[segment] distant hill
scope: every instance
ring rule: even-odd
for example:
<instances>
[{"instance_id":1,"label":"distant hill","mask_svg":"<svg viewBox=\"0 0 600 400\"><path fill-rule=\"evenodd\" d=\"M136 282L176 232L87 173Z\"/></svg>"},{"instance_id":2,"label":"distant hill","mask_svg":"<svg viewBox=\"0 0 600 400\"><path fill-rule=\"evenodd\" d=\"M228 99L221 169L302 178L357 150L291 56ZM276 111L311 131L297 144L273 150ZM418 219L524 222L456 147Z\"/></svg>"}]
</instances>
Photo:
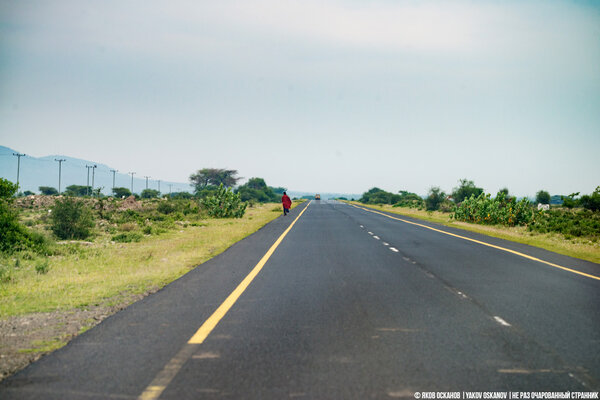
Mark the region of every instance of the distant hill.
<instances>
[{"instance_id":1,"label":"distant hill","mask_svg":"<svg viewBox=\"0 0 600 400\"><path fill-rule=\"evenodd\" d=\"M94 174L94 188L102 187L102 193L109 195L112 189L113 174L110 166L92 161L79 159L62 155L51 155L37 158L29 156L21 156L19 180L21 192L28 191L39 193L39 186L49 186L58 189L58 177L59 163L54 159L66 159L62 164L61 190L64 191L68 185L80 185L85 186L87 182L88 171L85 165L97 165ZM0 177L16 182L17 178L17 157L12 153L23 153L0 145ZM189 183L161 181L161 193L169 193L169 184L172 184L172 192L181 191L192 191ZM115 187L131 188L131 175L117 172L115 176ZM146 187L146 179L134 177L134 192L139 193ZM158 181L149 179L149 188L158 190ZM92 171L90 168L89 180L90 187L92 183Z\"/></svg>"}]
</instances>

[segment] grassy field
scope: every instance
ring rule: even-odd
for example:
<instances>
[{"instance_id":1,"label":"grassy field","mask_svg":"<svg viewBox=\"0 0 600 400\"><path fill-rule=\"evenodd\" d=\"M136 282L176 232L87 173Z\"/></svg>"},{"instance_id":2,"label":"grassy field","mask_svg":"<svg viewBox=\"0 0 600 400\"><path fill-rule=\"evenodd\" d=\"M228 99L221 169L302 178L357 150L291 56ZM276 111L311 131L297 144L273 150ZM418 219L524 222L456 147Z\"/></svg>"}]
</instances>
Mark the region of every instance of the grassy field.
<instances>
[{"instance_id":1,"label":"grassy field","mask_svg":"<svg viewBox=\"0 0 600 400\"><path fill-rule=\"evenodd\" d=\"M6 271L8 266L10 275L0 285L0 314L1 318L39 312L45 312L117 303L134 294L144 293L162 287L181 276L191 269L222 252L236 242L251 234L281 214L281 207L276 204L263 204L249 208L242 219L211 219L201 220L187 226L183 224L176 229L157 235L145 235L139 242L121 243L112 241L110 235L97 236L93 242L77 241L58 244L61 248L60 255L47 257L26 253L0 259Z\"/></svg>"},{"instance_id":2,"label":"grassy field","mask_svg":"<svg viewBox=\"0 0 600 400\"><path fill-rule=\"evenodd\" d=\"M349 202L352 204L384 211L400 215L412 217L448 226L491 236L546 249L561 254L590 261L596 263L600 263L600 243L584 239L575 238L567 240L561 234L549 233L543 234L532 232L528 232L525 227L517 227L489 226L457 221L450 219L450 214L437 211L431 212L411 208L395 207L391 205L367 205L357 202Z\"/></svg>"}]
</instances>

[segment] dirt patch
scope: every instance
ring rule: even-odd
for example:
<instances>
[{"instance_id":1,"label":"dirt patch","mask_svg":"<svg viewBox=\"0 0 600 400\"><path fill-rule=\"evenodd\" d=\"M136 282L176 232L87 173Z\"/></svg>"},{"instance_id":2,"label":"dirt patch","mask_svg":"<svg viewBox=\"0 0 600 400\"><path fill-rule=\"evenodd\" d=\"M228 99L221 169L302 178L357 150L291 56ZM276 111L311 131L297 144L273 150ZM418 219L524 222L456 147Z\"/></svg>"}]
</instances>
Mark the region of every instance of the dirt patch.
<instances>
[{"instance_id":1,"label":"dirt patch","mask_svg":"<svg viewBox=\"0 0 600 400\"><path fill-rule=\"evenodd\" d=\"M96 325L106 318L156 290L155 289L144 294L120 296L117 302L106 301L107 305L96 306L83 309L77 309L44 313L37 313L0 319L0 381L24 368L31 363L63 346L79 334ZM116 303L109 306L108 303Z\"/></svg>"},{"instance_id":2,"label":"dirt patch","mask_svg":"<svg viewBox=\"0 0 600 400\"><path fill-rule=\"evenodd\" d=\"M131 196L122 201L122 202L118 208L120 211L133 210L140 210L144 207L141 201L136 201L135 196Z\"/></svg>"}]
</instances>

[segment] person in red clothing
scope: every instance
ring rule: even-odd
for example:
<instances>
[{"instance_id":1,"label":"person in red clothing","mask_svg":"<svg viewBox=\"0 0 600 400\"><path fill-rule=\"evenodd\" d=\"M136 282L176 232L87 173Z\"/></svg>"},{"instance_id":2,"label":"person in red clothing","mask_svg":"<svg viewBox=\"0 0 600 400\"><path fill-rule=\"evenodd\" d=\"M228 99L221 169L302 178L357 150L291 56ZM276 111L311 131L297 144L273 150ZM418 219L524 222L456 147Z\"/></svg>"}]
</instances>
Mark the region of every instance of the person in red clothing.
<instances>
[{"instance_id":1,"label":"person in red clothing","mask_svg":"<svg viewBox=\"0 0 600 400\"><path fill-rule=\"evenodd\" d=\"M283 192L283 195L281 199L283 207L284 216L288 214L286 213L289 213L291 206L291 201L289 197L290 196L287 196L286 192Z\"/></svg>"}]
</instances>

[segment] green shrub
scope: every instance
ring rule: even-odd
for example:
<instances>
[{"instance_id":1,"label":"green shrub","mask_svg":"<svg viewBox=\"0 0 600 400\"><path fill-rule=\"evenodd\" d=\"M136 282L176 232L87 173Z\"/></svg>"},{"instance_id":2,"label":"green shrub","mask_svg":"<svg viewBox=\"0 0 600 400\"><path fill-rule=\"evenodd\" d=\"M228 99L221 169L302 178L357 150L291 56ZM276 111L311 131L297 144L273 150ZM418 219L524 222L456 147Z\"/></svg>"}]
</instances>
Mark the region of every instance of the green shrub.
<instances>
[{"instance_id":1,"label":"green shrub","mask_svg":"<svg viewBox=\"0 0 600 400\"><path fill-rule=\"evenodd\" d=\"M112 189L113 195L118 198L125 198L131 196L131 192L129 189L122 187L116 187Z\"/></svg>"},{"instance_id":2,"label":"green shrub","mask_svg":"<svg viewBox=\"0 0 600 400\"><path fill-rule=\"evenodd\" d=\"M50 269L49 262L47 259L45 260L40 262L36 264L35 269L38 274L44 274L48 273Z\"/></svg>"},{"instance_id":3,"label":"green shrub","mask_svg":"<svg viewBox=\"0 0 600 400\"><path fill-rule=\"evenodd\" d=\"M600 213L589 210L581 209L577 211L556 209L545 212L539 216L528 227L529 230L541 233L553 232L563 234L567 240L574 237L584 237L595 239L600 238Z\"/></svg>"},{"instance_id":4,"label":"green shrub","mask_svg":"<svg viewBox=\"0 0 600 400\"><path fill-rule=\"evenodd\" d=\"M438 187L432 187L429 191L427 198L425 199L425 203L427 211L434 211L439 209L441 204L443 203L446 198L446 194Z\"/></svg>"},{"instance_id":5,"label":"green shrub","mask_svg":"<svg viewBox=\"0 0 600 400\"><path fill-rule=\"evenodd\" d=\"M583 207L588 210L595 211L599 211L600 209L600 187L599 185L591 195L585 195L581 197L580 201Z\"/></svg>"},{"instance_id":6,"label":"green shrub","mask_svg":"<svg viewBox=\"0 0 600 400\"><path fill-rule=\"evenodd\" d=\"M52 187L45 186L41 186L38 188L42 195L58 195L58 191L56 188Z\"/></svg>"},{"instance_id":7,"label":"green shrub","mask_svg":"<svg viewBox=\"0 0 600 400\"><path fill-rule=\"evenodd\" d=\"M150 189L144 189L141 193L141 198L146 199L159 198L157 197L161 194L160 193L158 190Z\"/></svg>"},{"instance_id":8,"label":"green shrub","mask_svg":"<svg viewBox=\"0 0 600 400\"><path fill-rule=\"evenodd\" d=\"M31 232L23 225L18 220L19 215L17 210L13 204L13 197L17 190L17 185L5 179L0 178L0 252L5 253L12 253L25 250L33 250L38 252L42 252L46 251L46 242L43 235Z\"/></svg>"},{"instance_id":9,"label":"green shrub","mask_svg":"<svg viewBox=\"0 0 600 400\"><path fill-rule=\"evenodd\" d=\"M56 201L51 214L51 229L56 236L61 239L86 239L91 235L91 231L94 225L94 221L91 210L82 202L71 197L67 197Z\"/></svg>"},{"instance_id":10,"label":"green shrub","mask_svg":"<svg viewBox=\"0 0 600 400\"><path fill-rule=\"evenodd\" d=\"M157 207L157 211L163 214L170 214L176 211L176 208L172 201L161 201Z\"/></svg>"},{"instance_id":11,"label":"green shrub","mask_svg":"<svg viewBox=\"0 0 600 400\"><path fill-rule=\"evenodd\" d=\"M247 203L241 201L240 195L233 193L230 189L220 185L214 195L208 196L200 200L201 206L207 211L208 215L214 218L242 218L246 210Z\"/></svg>"},{"instance_id":12,"label":"green shrub","mask_svg":"<svg viewBox=\"0 0 600 400\"><path fill-rule=\"evenodd\" d=\"M143 235L137 232L125 232L116 235L111 238L112 241L124 243L134 242L138 242L142 239Z\"/></svg>"},{"instance_id":13,"label":"green shrub","mask_svg":"<svg viewBox=\"0 0 600 400\"><path fill-rule=\"evenodd\" d=\"M549 192L542 190L541 190L536 193L536 203L546 204L550 204L551 198Z\"/></svg>"},{"instance_id":14,"label":"green shrub","mask_svg":"<svg viewBox=\"0 0 600 400\"><path fill-rule=\"evenodd\" d=\"M451 217L457 220L462 221L484 224L500 224L508 226L522 225L526 225L534 221L536 215L541 215L541 212L535 213L528 199L523 199L517 203L515 198L507 198L505 193L501 191L494 199L490 194L481 194L476 197L473 195L454 208L453 213Z\"/></svg>"},{"instance_id":15,"label":"green shrub","mask_svg":"<svg viewBox=\"0 0 600 400\"><path fill-rule=\"evenodd\" d=\"M457 205L466 199L470 198L473 196L477 197L483 193L483 188L479 188L475 186L474 182L469 180L467 178L459 180L459 186L453 189L452 198ZM508 189L505 193L508 194Z\"/></svg>"},{"instance_id":16,"label":"green shrub","mask_svg":"<svg viewBox=\"0 0 600 400\"><path fill-rule=\"evenodd\" d=\"M0 284L10 282L12 279L12 275L13 271L12 268L8 265L2 264L0 264Z\"/></svg>"}]
</instances>

